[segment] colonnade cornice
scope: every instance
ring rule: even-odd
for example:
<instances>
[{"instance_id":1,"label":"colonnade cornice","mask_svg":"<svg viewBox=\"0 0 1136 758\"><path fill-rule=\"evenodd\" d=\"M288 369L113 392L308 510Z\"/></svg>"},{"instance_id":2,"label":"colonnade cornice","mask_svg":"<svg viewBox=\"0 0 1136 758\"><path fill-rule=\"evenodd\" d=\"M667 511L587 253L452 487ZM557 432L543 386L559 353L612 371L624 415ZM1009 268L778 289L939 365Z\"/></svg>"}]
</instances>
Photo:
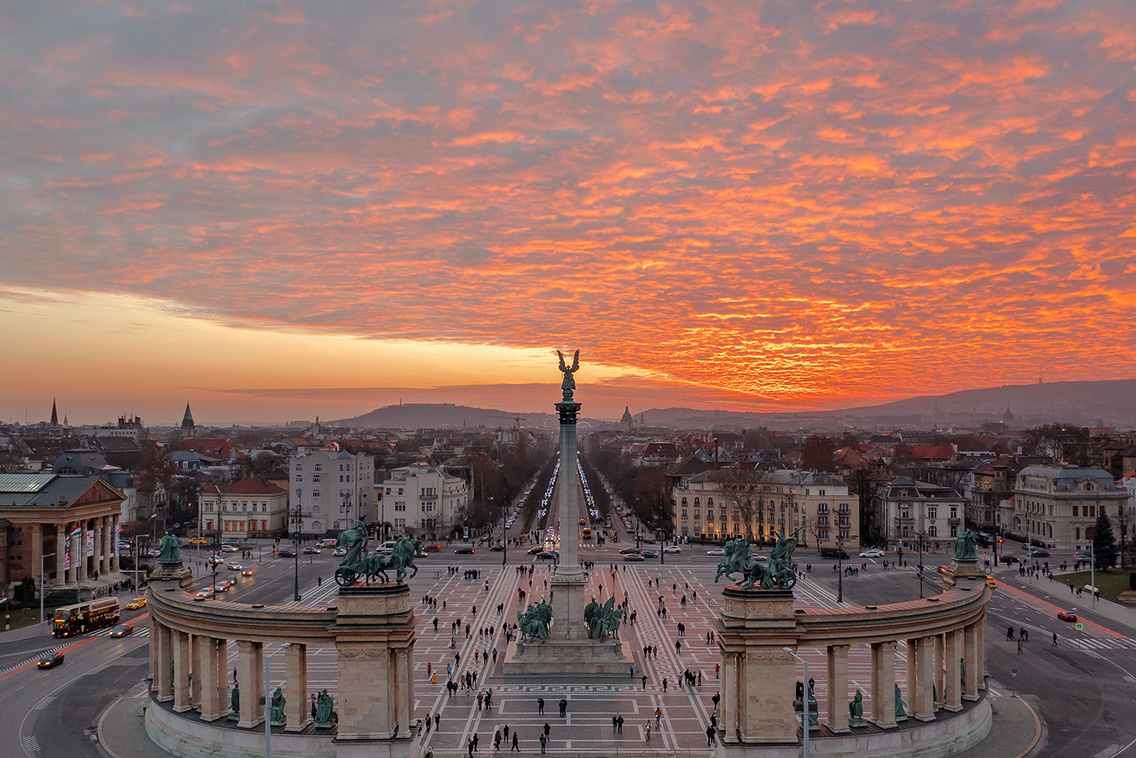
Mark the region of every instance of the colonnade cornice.
<instances>
[{"instance_id":1,"label":"colonnade cornice","mask_svg":"<svg viewBox=\"0 0 1136 758\"><path fill-rule=\"evenodd\" d=\"M185 592L178 590L173 592L155 591L150 593L151 613L158 622L177 631L210 637L268 642L329 643L334 641L336 635L333 629L336 613L335 609L283 606L256 607L248 604L210 600L198 601Z\"/></svg>"}]
</instances>

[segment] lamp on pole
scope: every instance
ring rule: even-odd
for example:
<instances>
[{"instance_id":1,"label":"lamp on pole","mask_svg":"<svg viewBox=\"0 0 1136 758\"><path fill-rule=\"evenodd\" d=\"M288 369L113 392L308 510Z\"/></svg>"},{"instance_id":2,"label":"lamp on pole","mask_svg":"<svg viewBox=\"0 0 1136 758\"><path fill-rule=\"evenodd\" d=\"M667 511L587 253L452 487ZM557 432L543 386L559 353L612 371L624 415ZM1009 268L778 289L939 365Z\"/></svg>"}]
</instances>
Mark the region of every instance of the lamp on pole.
<instances>
[{"instance_id":1,"label":"lamp on pole","mask_svg":"<svg viewBox=\"0 0 1136 758\"><path fill-rule=\"evenodd\" d=\"M917 567L918 577L919 575L920 599L923 599L924 588L923 586L924 574L923 553L924 549L923 544L924 537L922 532L917 535L919 555L919 563Z\"/></svg>"},{"instance_id":2,"label":"lamp on pole","mask_svg":"<svg viewBox=\"0 0 1136 758\"><path fill-rule=\"evenodd\" d=\"M783 650L791 655L803 665L803 673L805 689L802 706L803 758L810 758L809 729L809 719L811 710L809 700L810 691L808 685L808 662L799 656L789 647L784 647Z\"/></svg>"},{"instance_id":3,"label":"lamp on pole","mask_svg":"<svg viewBox=\"0 0 1136 758\"><path fill-rule=\"evenodd\" d=\"M299 550L299 545L303 520L305 516L302 511L302 505L298 491L297 496L297 504L291 516L291 521L294 528L294 541L295 545L294 554L294 601L299 603L302 599L299 591L298 572Z\"/></svg>"},{"instance_id":4,"label":"lamp on pole","mask_svg":"<svg viewBox=\"0 0 1136 758\"><path fill-rule=\"evenodd\" d=\"M838 558L838 593L837 602L842 604L842 579L843 575L842 564L842 560L844 555L843 546L843 541L838 535L837 540L837 546L838 550L837 554Z\"/></svg>"},{"instance_id":5,"label":"lamp on pole","mask_svg":"<svg viewBox=\"0 0 1136 758\"><path fill-rule=\"evenodd\" d=\"M45 565L44 560L48 557L55 557L55 553L44 555L41 554L40 591L40 624L44 624L45 616L44 600L45 598Z\"/></svg>"}]
</instances>

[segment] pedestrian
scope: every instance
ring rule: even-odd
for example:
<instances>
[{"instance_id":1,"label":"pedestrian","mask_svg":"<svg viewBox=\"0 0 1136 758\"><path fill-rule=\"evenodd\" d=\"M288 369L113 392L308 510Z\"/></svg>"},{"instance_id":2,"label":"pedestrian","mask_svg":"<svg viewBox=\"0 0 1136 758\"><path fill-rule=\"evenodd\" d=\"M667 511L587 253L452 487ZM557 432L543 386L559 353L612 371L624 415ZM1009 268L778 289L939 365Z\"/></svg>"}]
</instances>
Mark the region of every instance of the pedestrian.
<instances>
[{"instance_id":1,"label":"pedestrian","mask_svg":"<svg viewBox=\"0 0 1136 758\"><path fill-rule=\"evenodd\" d=\"M657 706L654 712L656 729L661 726L660 722L662 713L661 708Z\"/></svg>"},{"instance_id":2,"label":"pedestrian","mask_svg":"<svg viewBox=\"0 0 1136 758\"><path fill-rule=\"evenodd\" d=\"M539 739L541 748L540 752L543 754L546 753L546 748L548 739L545 735L541 734Z\"/></svg>"},{"instance_id":3,"label":"pedestrian","mask_svg":"<svg viewBox=\"0 0 1136 758\"><path fill-rule=\"evenodd\" d=\"M634 665L630 663L629 670L629 678L633 678L634 676ZM234 670L234 682L235 680L235 668Z\"/></svg>"},{"instance_id":4,"label":"pedestrian","mask_svg":"<svg viewBox=\"0 0 1136 758\"><path fill-rule=\"evenodd\" d=\"M716 663L715 666L715 678L719 680L720 668L720 664Z\"/></svg>"},{"instance_id":5,"label":"pedestrian","mask_svg":"<svg viewBox=\"0 0 1136 758\"><path fill-rule=\"evenodd\" d=\"M237 683L237 668L234 668L232 674L234 683Z\"/></svg>"},{"instance_id":6,"label":"pedestrian","mask_svg":"<svg viewBox=\"0 0 1136 758\"><path fill-rule=\"evenodd\" d=\"M662 681L662 686L664 693L664 695L667 691L668 683L668 681L665 677Z\"/></svg>"},{"instance_id":7,"label":"pedestrian","mask_svg":"<svg viewBox=\"0 0 1136 758\"><path fill-rule=\"evenodd\" d=\"M613 714L612 719L612 723L613 735L616 734L617 726L617 716Z\"/></svg>"},{"instance_id":8,"label":"pedestrian","mask_svg":"<svg viewBox=\"0 0 1136 758\"><path fill-rule=\"evenodd\" d=\"M708 742L708 746L714 746L716 742L716 734L713 726L708 726L706 731Z\"/></svg>"},{"instance_id":9,"label":"pedestrian","mask_svg":"<svg viewBox=\"0 0 1136 758\"><path fill-rule=\"evenodd\" d=\"M651 725L649 721L645 725L645 741L648 742L650 741L651 729Z\"/></svg>"},{"instance_id":10,"label":"pedestrian","mask_svg":"<svg viewBox=\"0 0 1136 758\"><path fill-rule=\"evenodd\" d=\"M538 709L538 714L544 714L544 701L543 697L538 697L537 701Z\"/></svg>"},{"instance_id":11,"label":"pedestrian","mask_svg":"<svg viewBox=\"0 0 1136 758\"><path fill-rule=\"evenodd\" d=\"M1052 636L1052 646L1056 647L1057 645L1057 634L1054 632Z\"/></svg>"},{"instance_id":12,"label":"pedestrian","mask_svg":"<svg viewBox=\"0 0 1136 758\"><path fill-rule=\"evenodd\" d=\"M494 747L495 751L499 750L502 737L500 729L496 729L494 736Z\"/></svg>"},{"instance_id":13,"label":"pedestrian","mask_svg":"<svg viewBox=\"0 0 1136 758\"><path fill-rule=\"evenodd\" d=\"M567 700L562 698L559 702L559 716L562 718L566 717Z\"/></svg>"},{"instance_id":14,"label":"pedestrian","mask_svg":"<svg viewBox=\"0 0 1136 758\"><path fill-rule=\"evenodd\" d=\"M546 721L543 727L543 734L546 738L550 736L550 724Z\"/></svg>"},{"instance_id":15,"label":"pedestrian","mask_svg":"<svg viewBox=\"0 0 1136 758\"><path fill-rule=\"evenodd\" d=\"M435 730L437 729L440 721L440 712L434 714L434 722ZM507 733L507 726L506 728L506 735Z\"/></svg>"},{"instance_id":16,"label":"pedestrian","mask_svg":"<svg viewBox=\"0 0 1136 758\"><path fill-rule=\"evenodd\" d=\"M512 742L510 752L515 752L513 751L519 752L518 741L518 735L515 731L513 735Z\"/></svg>"},{"instance_id":17,"label":"pedestrian","mask_svg":"<svg viewBox=\"0 0 1136 758\"><path fill-rule=\"evenodd\" d=\"M472 737L472 741L474 750L475 751L479 752L478 748L478 744L479 740L478 736L475 732Z\"/></svg>"},{"instance_id":18,"label":"pedestrian","mask_svg":"<svg viewBox=\"0 0 1136 758\"><path fill-rule=\"evenodd\" d=\"M1020 656L1021 655L1023 651L1023 644L1022 640L1019 639L1017 643L1017 652Z\"/></svg>"},{"instance_id":19,"label":"pedestrian","mask_svg":"<svg viewBox=\"0 0 1136 758\"><path fill-rule=\"evenodd\" d=\"M641 677L642 685L642 689L645 690L648 678L645 674Z\"/></svg>"}]
</instances>

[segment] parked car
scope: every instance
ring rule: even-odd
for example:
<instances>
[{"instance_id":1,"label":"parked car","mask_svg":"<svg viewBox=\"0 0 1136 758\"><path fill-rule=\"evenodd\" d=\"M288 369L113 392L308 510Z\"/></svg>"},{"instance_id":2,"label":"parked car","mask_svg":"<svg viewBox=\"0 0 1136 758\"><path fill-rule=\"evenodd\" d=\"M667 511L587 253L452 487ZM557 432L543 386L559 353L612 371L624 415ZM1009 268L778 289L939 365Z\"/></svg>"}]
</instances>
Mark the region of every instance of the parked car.
<instances>
[{"instance_id":1,"label":"parked car","mask_svg":"<svg viewBox=\"0 0 1136 758\"><path fill-rule=\"evenodd\" d=\"M45 654L38 660L37 667L41 669L52 668L56 667L64 662L64 654L61 650Z\"/></svg>"},{"instance_id":2,"label":"parked car","mask_svg":"<svg viewBox=\"0 0 1136 758\"><path fill-rule=\"evenodd\" d=\"M135 610L140 609L146 606L147 602L144 597L135 597L125 605L126 610Z\"/></svg>"},{"instance_id":3,"label":"parked car","mask_svg":"<svg viewBox=\"0 0 1136 758\"><path fill-rule=\"evenodd\" d=\"M859 553L859 557L870 558L877 558L885 555L885 551L878 548L870 548Z\"/></svg>"},{"instance_id":4,"label":"parked car","mask_svg":"<svg viewBox=\"0 0 1136 758\"><path fill-rule=\"evenodd\" d=\"M1068 622L1078 622L1078 616L1074 612L1070 611L1062 611L1057 614L1057 619Z\"/></svg>"},{"instance_id":5,"label":"parked car","mask_svg":"<svg viewBox=\"0 0 1136 758\"><path fill-rule=\"evenodd\" d=\"M134 623L123 623L114 627L109 634L110 637L120 638L132 634L134 630Z\"/></svg>"}]
</instances>

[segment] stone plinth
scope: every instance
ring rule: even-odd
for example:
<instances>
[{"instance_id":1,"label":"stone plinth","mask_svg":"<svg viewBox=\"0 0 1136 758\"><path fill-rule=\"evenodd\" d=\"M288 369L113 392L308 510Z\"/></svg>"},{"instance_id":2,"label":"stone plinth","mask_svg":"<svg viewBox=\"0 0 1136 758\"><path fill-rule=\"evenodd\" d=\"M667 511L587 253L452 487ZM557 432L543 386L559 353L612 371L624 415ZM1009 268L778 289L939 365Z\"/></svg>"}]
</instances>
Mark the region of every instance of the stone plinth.
<instances>
[{"instance_id":1,"label":"stone plinth","mask_svg":"<svg viewBox=\"0 0 1136 758\"><path fill-rule=\"evenodd\" d=\"M413 715L412 660L414 633L408 586L400 583L358 584L340 589L338 595L338 611L333 629L338 657L338 703L337 755L354 755L349 748L351 744L359 744L358 755L387 756L410 755L412 750L411 719Z\"/></svg>"},{"instance_id":2,"label":"stone plinth","mask_svg":"<svg viewBox=\"0 0 1136 758\"><path fill-rule=\"evenodd\" d=\"M944 575L944 581L951 586L974 584L985 582L986 573L981 567L977 558L967 559L953 558Z\"/></svg>"},{"instance_id":3,"label":"stone plinth","mask_svg":"<svg viewBox=\"0 0 1136 758\"><path fill-rule=\"evenodd\" d=\"M149 578L150 583L159 582L176 583L177 586L187 590L193 584L192 572L179 561L171 563L159 563L156 569L151 572Z\"/></svg>"},{"instance_id":4,"label":"stone plinth","mask_svg":"<svg viewBox=\"0 0 1136 758\"><path fill-rule=\"evenodd\" d=\"M795 695L796 661L784 647L796 647L797 627L791 591L742 590L734 584L724 590L725 607L721 617L718 633L724 664L723 668L721 713L724 745L777 744L796 743L798 725L793 705Z\"/></svg>"}]
</instances>

